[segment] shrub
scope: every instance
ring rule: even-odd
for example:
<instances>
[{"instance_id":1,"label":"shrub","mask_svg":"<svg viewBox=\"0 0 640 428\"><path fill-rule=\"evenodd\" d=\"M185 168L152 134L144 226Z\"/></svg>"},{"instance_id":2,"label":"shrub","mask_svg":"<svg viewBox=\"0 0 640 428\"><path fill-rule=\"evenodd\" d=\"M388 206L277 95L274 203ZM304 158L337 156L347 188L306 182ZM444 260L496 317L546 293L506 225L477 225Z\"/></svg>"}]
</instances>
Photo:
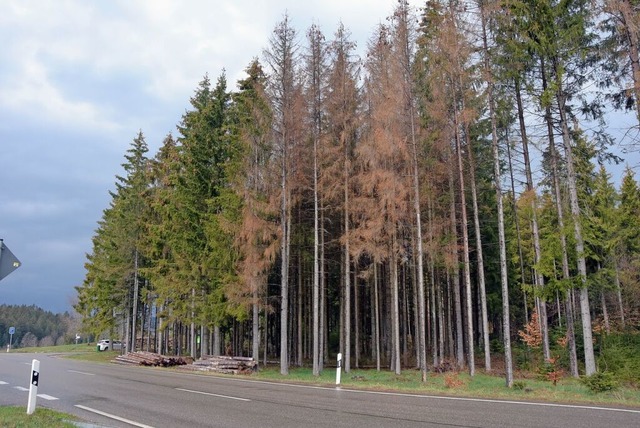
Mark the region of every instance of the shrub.
<instances>
[{"instance_id":1,"label":"shrub","mask_svg":"<svg viewBox=\"0 0 640 428\"><path fill-rule=\"evenodd\" d=\"M593 392L597 393L609 391L613 391L619 387L619 384L614 375L610 372L597 372L590 376L585 376L581 377L580 381L585 385Z\"/></svg>"},{"instance_id":2,"label":"shrub","mask_svg":"<svg viewBox=\"0 0 640 428\"><path fill-rule=\"evenodd\" d=\"M513 389L518 390L524 390L526 387L526 382L523 380L518 380L513 382Z\"/></svg>"},{"instance_id":3,"label":"shrub","mask_svg":"<svg viewBox=\"0 0 640 428\"><path fill-rule=\"evenodd\" d=\"M614 373L620 382L634 386L640 385L640 354L637 349L640 349L640 334L612 334L602 338L600 342L601 346L598 358L598 366L604 369L605 371Z\"/></svg>"},{"instance_id":4,"label":"shrub","mask_svg":"<svg viewBox=\"0 0 640 428\"><path fill-rule=\"evenodd\" d=\"M456 372L449 372L444 375L444 383L447 388L454 389L460 387L464 385L464 381L460 378L458 373Z\"/></svg>"}]
</instances>

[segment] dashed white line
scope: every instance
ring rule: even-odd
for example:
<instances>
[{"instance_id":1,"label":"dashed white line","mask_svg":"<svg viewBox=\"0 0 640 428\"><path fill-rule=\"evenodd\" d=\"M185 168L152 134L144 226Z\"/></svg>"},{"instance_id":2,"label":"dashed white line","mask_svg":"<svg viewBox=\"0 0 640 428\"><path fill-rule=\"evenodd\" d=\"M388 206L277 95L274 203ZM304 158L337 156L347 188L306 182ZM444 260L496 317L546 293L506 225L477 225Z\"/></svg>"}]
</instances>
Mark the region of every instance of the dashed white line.
<instances>
[{"instance_id":1,"label":"dashed white line","mask_svg":"<svg viewBox=\"0 0 640 428\"><path fill-rule=\"evenodd\" d=\"M626 408L606 407L572 404L533 402L510 400L457 397L404 393L374 391L360 390L321 386L306 385L283 383L278 383L277 386L285 386L293 388L310 389L315 389L329 391L333 391L337 390L348 393L380 395L421 398L424 399L443 400L481 402L515 405L566 408L616 412L640 414L640 410ZM272 385L274 382L255 380L228 378L218 378L222 380L241 383L252 383ZM201 376L203 375L189 374L192 376Z\"/></svg>"},{"instance_id":2,"label":"dashed white line","mask_svg":"<svg viewBox=\"0 0 640 428\"><path fill-rule=\"evenodd\" d=\"M133 421L111 414L95 409L91 408L81 405L75 405L75 407L97 414L122 422L135 426L142 428L153 428L153 427Z\"/></svg>"},{"instance_id":3,"label":"dashed white line","mask_svg":"<svg viewBox=\"0 0 640 428\"><path fill-rule=\"evenodd\" d=\"M67 370L68 372L73 373L80 374L88 376L95 376L95 374L86 372L79 371L73 370Z\"/></svg>"},{"instance_id":4,"label":"dashed white line","mask_svg":"<svg viewBox=\"0 0 640 428\"><path fill-rule=\"evenodd\" d=\"M29 389L24 387L19 386L15 386L14 388L21 391L29 391Z\"/></svg>"},{"instance_id":5,"label":"dashed white line","mask_svg":"<svg viewBox=\"0 0 640 428\"><path fill-rule=\"evenodd\" d=\"M180 388L176 388L176 390L187 392L204 395L212 396L222 398L237 400L242 401L252 401L249 399L243 398L210 393L199 391L184 389Z\"/></svg>"},{"instance_id":6,"label":"dashed white line","mask_svg":"<svg viewBox=\"0 0 640 428\"><path fill-rule=\"evenodd\" d=\"M0 385L7 385L8 383L4 381L0 381Z\"/></svg>"},{"instance_id":7,"label":"dashed white line","mask_svg":"<svg viewBox=\"0 0 640 428\"><path fill-rule=\"evenodd\" d=\"M57 399L59 398L55 397L45 394L38 394L37 397L47 400L51 401L54 400L59 400Z\"/></svg>"}]
</instances>

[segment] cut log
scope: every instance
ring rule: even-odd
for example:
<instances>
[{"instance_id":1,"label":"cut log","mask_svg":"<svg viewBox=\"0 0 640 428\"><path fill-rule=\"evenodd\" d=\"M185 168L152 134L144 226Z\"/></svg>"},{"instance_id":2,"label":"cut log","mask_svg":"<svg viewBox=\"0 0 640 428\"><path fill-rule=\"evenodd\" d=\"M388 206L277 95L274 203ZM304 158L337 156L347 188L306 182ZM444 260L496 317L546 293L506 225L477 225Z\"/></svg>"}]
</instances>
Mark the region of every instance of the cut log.
<instances>
[{"instance_id":1,"label":"cut log","mask_svg":"<svg viewBox=\"0 0 640 428\"><path fill-rule=\"evenodd\" d=\"M159 354L148 352L138 351L118 356L112 361L116 363L128 365L153 366L170 367L190 364L193 361L191 357L180 357L166 356Z\"/></svg>"},{"instance_id":2,"label":"cut log","mask_svg":"<svg viewBox=\"0 0 640 428\"><path fill-rule=\"evenodd\" d=\"M181 369L195 371L200 371L213 372L227 374L249 374L255 372L258 366L257 362L252 358L248 357L214 356L205 355L199 360L195 361L191 364L179 367Z\"/></svg>"}]
</instances>

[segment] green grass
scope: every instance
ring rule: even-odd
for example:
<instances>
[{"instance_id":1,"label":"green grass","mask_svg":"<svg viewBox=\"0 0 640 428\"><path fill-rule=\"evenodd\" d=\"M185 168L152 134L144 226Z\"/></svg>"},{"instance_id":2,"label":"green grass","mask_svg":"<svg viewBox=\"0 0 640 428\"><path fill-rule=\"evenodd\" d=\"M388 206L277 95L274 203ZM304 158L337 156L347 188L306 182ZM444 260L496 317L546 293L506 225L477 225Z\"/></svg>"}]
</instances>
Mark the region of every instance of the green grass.
<instances>
[{"instance_id":1,"label":"green grass","mask_svg":"<svg viewBox=\"0 0 640 428\"><path fill-rule=\"evenodd\" d=\"M32 415L26 415L26 407L0 407L0 427L25 428L72 428L77 426L69 421L77 420L77 418L71 415L44 408L37 408Z\"/></svg>"},{"instance_id":2,"label":"green grass","mask_svg":"<svg viewBox=\"0 0 640 428\"><path fill-rule=\"evenodd\" d=\"M108 351L96 352L94 348L94 351L85 353L86 352L71 354L67 355L66 358L86 361L97 362L104 362L102 363L111 362L116 356L120 355L120 351Z\"/></svg>"},{"instance_id":3,"label":"green grass","mask_svg":"<svg viewBox=\"0 0 640 428\"><path fill-rule=\"evenodd\" d=\"M22 353L49 353L56 352L54 353L83 352L96 352L96 344L85 344L74 345L76 344L41 347L34 347L20 348L12 349L11 352Z\"/></svg>"},{"instance_id":4,"label":"green grass","mask_svg":"<svg viewBox=\"0 0 640 428\"><path fill-rule=\"evenodd\" d=\"M109 362L119 355L121 351L107 351L97 352L95 344L72 344L70 345L64 345L44 347L19 348L11 351L11 352L22 353L57 353L66 354L65 357L71 359L75 359L96 362Z\"/></svg>"},{"instance_id":5,"label":"green grass","mask_svg":"<svg viewBox=\"0 0 640 428\"><path fill-rule=\"evenodd\" d=\"M416 370L405 370L399 375L386 370L351 370L350 373L341 373L341 387L346 388L425 394L518 400L613 405L621 405L640 408L640 391L632 388L621 388L617 391L594 393L576 379L563 377L556 386L547 380L516 378L522 388L506 388L504 377L479 373L472 377L465 373L447 373L443 374L429 373L426 383L421 383L421 373ZM288 376L280 376L279 367L264 367L250 378L281 382L302 383L330 386L335 385L335 369L325 369L319 377L314 377L310 368L291 368Z\"/></svg>"}]
</instances>

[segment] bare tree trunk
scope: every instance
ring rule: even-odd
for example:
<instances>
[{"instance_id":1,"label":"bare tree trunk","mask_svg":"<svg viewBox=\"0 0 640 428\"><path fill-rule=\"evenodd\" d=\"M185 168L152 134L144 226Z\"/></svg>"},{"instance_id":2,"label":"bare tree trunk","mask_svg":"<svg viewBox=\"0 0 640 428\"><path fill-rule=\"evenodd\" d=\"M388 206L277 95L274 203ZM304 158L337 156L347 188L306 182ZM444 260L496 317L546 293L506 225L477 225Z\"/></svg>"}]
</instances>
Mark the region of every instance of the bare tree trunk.
<instances>
[{"instance_id":1,"label":"bare tree trunk","mask_svg":"<svg viewBox=\"0 0 640 428\"><path fill-rule=\"evenodd\" d=\"M349 374L350 370L351 344L351 330L350 326L351 322L350 274L350 254L349 235L350 231L349 197L349 176L348 145L344 143L344 148L345 152L343 177L344 181L344 230L346 239L344 245L344 265L343 269L344 283L345 324L344 337L345 342L344 347L345 351L344 364L344 372Z\"/></svg>"},{"instance_id":2,"label":"bare tree trunk","mask_svg":"<svg viewBox=\"0 0 640 428\"><path fill-rule=\"evenodd\" d=\"M131 325L131 336L132 340L131 351L135 352L137 348L137 333L136 329L137 325L138 303L139 287L139 281L138 270L139 256L137 248L135 251L134 268L134 289L132 297L133 301Z\"/></svg>"},{"instance_id":3,"label":"bare tree trunk","mask_svg":"<svg viewBox=\"0 0 640 428\"><path fill-rule=\"evenodd\" d=\"M487 372L491 372L491 367L490 344L488 326L488 317L484 268L481 231L480 226L475 173L475 166L472 151L470 144L470 138L467 128L466 135L468 148L467 153L470 171L470 185L471 189L476 246L478 277L478 283L480 294L480 304L482 335L484 348L485 368Z\"/></svg>"},{"instance_id":4,"label":"bare tree trunk","mask_svg":"<svg viewBox=\"0 0 640 428\"><path fill-rule=\"evenodd\" d=\"M555 148L555 140L552 133L553 129L550 122L550 113L548 110L547 115L547 123L549 135L550 153L555 198L559 233L562 255L562 265L563 279L570 280L567 245L564 229L564 213L562 205L562 197L558 175L557 156ZM570 368L573 377L579 377L578 368L577 353L575 337L574 310L573 311L572 289L568 289L565 301L565 307L567 322L567 334Z\"/></svg>"},{"instance_id":5,"label":"bare tree trunk","mask_svg":"<svg viewBox=\"0 0 640 428\"><path fill-rule=\"evenodd\" d=\"M297 323L297 345L296 362L298 367L302 367L303 353L303 276L302 255L299 248L298 255L298 289L296 299L297 297L297 309L296 313Z\"/></svg>"},{"instance_id":6,"label":"bare tree trunk","mask_svg":"<svg viewBox=\"0 0 640 428\"><path fill-rule=\"evenodd\" d=\"M281 250L281 289L280 332L280 373L287 376L289 372L288 357L288 320L289 304L288 306L289 290L288 286L289 278L288 272L289 268L288 250L289 245L288 240L289 233L288 228L288 197L287 180L286 155L284 155L282 162L282 175L281 190L282 194L281 205L281 233L282 237Z\"/></svg>"},{"instance_id":7,"label":"bare tree trunk","mask_svg":"<svg viewBox=\"0 0 640 428\"><path fill-rule=\"evenodd\" d=\"M600 294L601 303L603 315L604 322L605 324L605 330L607 334L610 334L611 330L610 329L610 325L608 312L606 304L606 299L603 291L601 291Z\"/></svg>"},{"instance_id":8,"label":"bare tree trunk","mask_svg":"<svg viewBox=\"0 0 640 428\"><path fill-rule=\"evenodd\" d=\"M429 252L429 259L430 289L431 308L430 308L432 336L432 342L431 340L433 366L437 368L440 364L440 361L438 353L439 346L443 343L439 343L438 338L442 341L442 337L438 335L438 313L437 309L439 308L436 292L435 277L435 264L432 252ZM428 231L429 247L433 248L434 235L433 230L433 204L430 193L429 195L427 204L428 206ZM440 331L442 328L442 324L440 323ZM440 357L442 357L442 353L440 353Z\"/></svg>"},{"instance_id":9,"label":"bare tree trunk","mask_svg":"<svg viewBox=\"0 0 640 428\"><path fill-rule=\"evenodd\" d=\"M625 319L623 302L622 298L620 282L619 277L619 273L618 264L616 260L614 267L615 269L615 282L618 302L621 321L621 325L623 330L626 328L625 323Z\"/></svg>"},{"instance_id":10,"label":"bare tree trunk","mask_svg":"<svg viewBox=\"0 0 640 428\"><path fill-rule=\"evenodd\" d=\"M212 354L214 356L220 356L221 344L220 329L219 325L214 325L213 345Z\"/></svg>"},{"instance_id":11,"label":"bare tree trunk","mask_svg":"<svg viewBox=\"0 0 640 428\"><path fill-rule=\"evenodd\" d=\"M424 255L422 239L422 234L418 154L416 131L413 80L411 37L411 19L408 4L404 2L400 2L396 12L398 20L398 33L401 45L401 58L405 104L409 120L411 148L411 158L413 173L412 181L413 193L413 208L416 228L415 235L417 247L416 255L417 269L417 302L418 322L415 333L417 345L418 366L421 370L422 383L426 381L427 377L426 350L426 323L425 300L424 269Z\"/></svg>"},{"instance_id":12,"label":"bare tree trunk","mask_svg":"<svg viewBox=\"0 0 640 428\"><path fill-rule=\"evenodd\" d=\"M562 82L557 81L556 98L558 106L562 131L562 136L565 152L568 184L572 217L574 225L574 234L579 275L581 280L580 295L580 303L583 332L583 342L585 358L585 371L587 376L594 374L596 369L592 338L592 332L590 308L588 290L586 280L587 280L586 263L584 251L584 243L582 233L581 219L576 184L576 175L573 158L571 138L565 111L566 98L563 92ZM554 64L554 68L557 68L557 64Z\"/></svg>"},{"instance_id":13,"label":"bare tree trunk","mask_svg":"<svg viewBox=\"0 0 640 428\"><path fill-rule=\"evenodd\" d=\"M313 174L314 186L314 238L313 283L313 325L312 329L313 343L313 376L319 376L321 371L320 364L320 336L321 332L320 327L320 294L319 289L320 285L319 272L319 247L320 243L319 234L319 213L318 190L318 143L316 137L314 140L314 170Z\"/></svg>"},{"instance_id":14,"label":"bare tree trunk","mask_svg":"<svg viewBox=\"0 0 640 428\"><path fill-rule=\"evenodd\" d=\"M252 308L252 357L257 363L259 360L259 348L260 344L259 321L259 299L257 283L254 278L252 294L253 301Z\"/></svg>"},{"instance_id":15,"label":"bare tree trunk","mask_svg":"<svg viewBox=\"0 0 640 428\"><path fill-rule=\"evenodd\" d=\"M510 336L510 320L508 279L504 222L504 214L501 181L500 161L497 134L494 103L491 93L489 97L490 112L492 127L492 143L494 163L494 183L498 208L498 223L499 241L500 261L501 283L502 297L504 338L503 338L505 358L505 366L506 386L510 388L513 386L513 377L512 358ZM493 88L491 82L489 87Z\"/></svg>"},{"instance_id":16,"label":"bare tree trunk","mask_svg":"<svg viewBox=\"0 0 640 428\"><path fill-rule=\"evenodd\" d=\"M514 82L515 84L515 92L517 104L517 109L519 125L522 142L524 163L525 167L525 172L527 180L527 190L533 192L536 197L533 181L528 146L528 139L524 116L524 111L521 93L520 81L517 77ZM520 261L521 275L523 284L526 277L524 268L521 241L521 236L519 222L517 216L517 205L515 202L515 195L514 193L514 212L516 219L516 228L518 236L518 244ZM526 292L523 292L524 298L525 322L529 322L528 308ZM532 201L532 210L535 216L536 210L536 203L535 198ZM537 221L532 225L532 229L537 229ZM515 188L512 175L512 188L515 193ZM534 233L534 240L538 233ZM511 156L509 160L511 166Z\"/></svg>"},{"instance_id":17,"label":"bare tree trunk","mask_svg":"<svg viewBox=\"0 0 640 428\"><path fill-rule=\"evenodd\" d=\"M379 317L380 313L379 298L378 264L374 261L374 281L373 285L374 297L374 312L375 324L374 335L375 351L376 367L377 371L380 371L381 362L380 359L380 321Z\"/></svg>"},{"instance_id":18,"label":"bare tree trunk","mask_svg":"<svg viewBox=\"0 0 640 428\"><path fill-rule=\"evenodd\" d=\"M318 339L319 343L318 356L318 368L319 372L322 372L325 360L326 344L325 336L327 327L326 318L326 293L325 268L324 223L324 211L322 208L321 212L320 245L320 256L319 279L320 294L319 299L320 306L319 309L319 316Z\"/></svg>"},{"instance_id":19,"label":"bare tree trunk","mask_svg":"<svg viewBox=\"0 0 640 428\"><path fill-rule=\"evenodd\" d=\"M451 224L454 258L455 262L452 271L452 282L455 318L455 327L456 331L455 340L456 345L455 348L456 361L458 368L462 368L464 364L462 320L462 312L460 294L459 265L458 267L459 257L457 247L458 234L457 229L457 218L455 206L455 194L453 180L453 169L450 169L449 180L451 203Z\"/></svg>"},{"instance_id":20,"label":"bare tree trunk","mask_svg":"<svg viewBox=\"0 0 640 428\"><path fill-rule=\"evenodd\" d=\"M391 287L392 299L391 308L392 336L393 350L392 354L393 358L392 364L392 368L397 375L401 374L400 345L400 335L399 304L399 298L398 269L396 255L397 246L395 232L392 240L390 261L391 273Z\"/></svg>"},{"instance_id":21,"label":"bare tree trunk","mask_svg":"<svg viewBox=\"0 0 640 428\"><path fill-rule=\"evenodd\" d=\"M468 228L468 220L466 206L464 171L462 159L462 147L459 133L460 131L457 122L457 112L454 110L454 123L456 124L455 135L458 175L461 203L461 226L463 249L463 265L466 309L467 345L467 361L470 375L475 376L474 340L473 335L473 317L469 251Z\"/></svg>"},{"instance_id":22,"label":"bare tree trunk","mask_svg":"<svg viewBox=\"0 0 640 428\"><path fill-rule=\"evenodd\" d=\"M358 369L359 367L360 351L359 353L360 347L359 322L359 302L358 283L357 279L358 277L357 270L354 273L354 280L353 278L354 285L353 289L354 301L354 336L355 368Z\"/></svg>"}]
</instances>

